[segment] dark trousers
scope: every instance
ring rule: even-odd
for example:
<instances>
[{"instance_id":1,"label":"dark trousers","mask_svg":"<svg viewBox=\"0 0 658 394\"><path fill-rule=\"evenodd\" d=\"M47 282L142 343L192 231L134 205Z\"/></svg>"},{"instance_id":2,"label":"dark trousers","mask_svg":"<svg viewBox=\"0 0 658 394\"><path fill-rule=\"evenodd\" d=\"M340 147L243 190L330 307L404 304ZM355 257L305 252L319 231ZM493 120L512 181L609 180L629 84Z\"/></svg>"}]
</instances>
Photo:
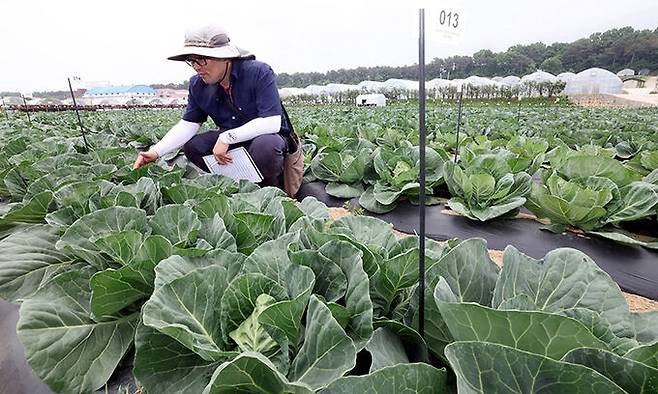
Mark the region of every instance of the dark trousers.
<instances>
[{"instance_id":1,"label":"dark trousers","mask_svg":"<svg viewBox=\"0 0 658 394\"><path fill-rule=\"evenodd\" d=\"M284 159L287 148L287 143L281 135L277 134L267 134L256 137L251 140L236 144L230 144L229 150L242 146L247 150L263 176L263 180L259 186L267 186L282 187L282 178ZM202 157L212 153L213 148L220 134L220 130L210 130L210 131L196 135L183 146L184 153L188 160L204 171L209 172L209 171Z\"/></svg>"}]
</instances>

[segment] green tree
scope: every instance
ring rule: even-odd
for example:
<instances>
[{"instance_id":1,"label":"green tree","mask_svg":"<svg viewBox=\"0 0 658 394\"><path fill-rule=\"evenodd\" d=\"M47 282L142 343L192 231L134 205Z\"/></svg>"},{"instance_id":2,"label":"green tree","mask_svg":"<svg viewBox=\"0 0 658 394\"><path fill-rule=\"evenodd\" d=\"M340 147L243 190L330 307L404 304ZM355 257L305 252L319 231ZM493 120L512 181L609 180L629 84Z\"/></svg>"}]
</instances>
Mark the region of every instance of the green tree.
<instances>
[{"instance_id":1,"label":"green tree","mask_svg":"<svg viewBox=\"0 0 658 394\"><path fill-rule=\"evenodd\" d=\"M556 75L563 71L563 67L562 62L560 56L555 56L548 58L541 63L540 68L545 71Z\"/></svg>"},{"instance_id":2,"label":"green tree","mask_svg":"<svg viewBox=\"0 0 658 394\"><path fill-rule=\"evenodd\" d=\"M524 45L516 45L503 52L496 53L486 49L475 52L472 56L453 56L445 58L434 58L426 67L427 80L440 77L463 78L476 74L485 77L513 75L521 76L535 71L538 67L554 74L566 71L578 72L591 67L601 67L614 72L627 67L637 70L641 68L658 69L658 28L654 30L636 30L631 27L624 27L594 34L570 43L554 43L548 46L540 42ZM416 64L399 67L382 66L332 70L326 73L310 73L278 74L277 79L279 87L304 87L311 84L342 83L356 84L364 80L384 81L391 78L418 79Z\"/></svg>"}]
</instances>

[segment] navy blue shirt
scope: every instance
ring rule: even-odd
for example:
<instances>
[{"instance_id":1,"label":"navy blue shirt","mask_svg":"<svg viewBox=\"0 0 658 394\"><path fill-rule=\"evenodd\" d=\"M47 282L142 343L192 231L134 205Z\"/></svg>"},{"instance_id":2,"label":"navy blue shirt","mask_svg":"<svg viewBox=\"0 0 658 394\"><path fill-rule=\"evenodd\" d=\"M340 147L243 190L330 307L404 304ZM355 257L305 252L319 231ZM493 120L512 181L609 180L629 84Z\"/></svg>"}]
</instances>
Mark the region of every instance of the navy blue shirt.
<instances>
[{"instance_id":1,"label":"navy blue shirt","mask_svg":"<svg viewBox=\"0 0 658 394\"><path fill-rule=\"evenodd\" d=\"M259 61L250 59L235 59L233 63L230 77L231 81L230 97L218 84L208 85L197 75L193 76L190 81L187 107L182 120L198 123L204 123L209 116L220 129L231 129L239 127L256 118L281 115L281 128L280 133L288 133L290 128L283 114L274 72L268 64Z\"/></svg>"}]
</instances>

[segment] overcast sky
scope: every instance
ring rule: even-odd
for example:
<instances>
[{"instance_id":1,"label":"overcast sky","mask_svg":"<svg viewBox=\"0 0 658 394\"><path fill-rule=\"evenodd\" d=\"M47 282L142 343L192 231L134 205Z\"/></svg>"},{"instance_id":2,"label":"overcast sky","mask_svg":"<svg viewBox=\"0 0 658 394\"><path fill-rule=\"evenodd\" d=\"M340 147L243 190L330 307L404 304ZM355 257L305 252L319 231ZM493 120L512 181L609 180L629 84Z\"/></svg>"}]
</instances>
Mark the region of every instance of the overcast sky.
<instances>
[{"instance_id":1,"label":"overcast sky","mask_svg":"<svg viewBox=\"0 0 658 394\"><path fill-rule=\"evenodd\" d=\"M191 23L214 20L226 26L233 43L251 50L261 60L270 64L276 72L325 71L333 69L381 65L398 66L417 62L418 8L420 3L437 5L439 1L406 0L402 1L315 0L311 1L266 1L262 0L234 1L164 1L116 0L100 2L85 0L28 0L16 1L5 0L0 7L0 91L20 91L67 90L66 77L76 75L87 81L108 81L113 84L143 84L181 82L194 74L187 64L165 60L182 45L184 31ZM427 61L435 57L471 54L480 49L502 51L515 44L541 41L545 43L568 42L613 28L631 26L637 29L655 29L658 25L658 0L636 0L632 2L605 0L457 0L462 5L463 37L459 45L428 44Z\"/></svg>"}]
</instances>

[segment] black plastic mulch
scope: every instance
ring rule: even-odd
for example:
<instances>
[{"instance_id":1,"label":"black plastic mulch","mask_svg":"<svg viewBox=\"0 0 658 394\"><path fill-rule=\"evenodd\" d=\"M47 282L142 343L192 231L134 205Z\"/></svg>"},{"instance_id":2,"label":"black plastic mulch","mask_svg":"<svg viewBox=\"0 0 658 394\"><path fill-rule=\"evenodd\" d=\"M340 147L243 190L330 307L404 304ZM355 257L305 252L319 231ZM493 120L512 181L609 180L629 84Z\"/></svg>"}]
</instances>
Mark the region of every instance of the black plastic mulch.
<instances>
[{"instance_id":1,"label":"black plastic mulch","mask_svg":"<svg viewBox=\"0 0 658 394\"><path fill-rule=\"evenodd\" d=\"M16 324L18 320L18 311L19 307L0 299L0 394L25 394L29 393L34 394L47 394L51 393L50 389L41 381L36 376L27 363L25 358L23 345L18 339L16 331Z\"/></svg>"},{"instance_id":2,"label":"black plastic mulch","mask_svg":"<svg viewBox=\"0 0 658 394\"><path fill-rule=\"evenodd\" d=\"M25 357L24 348L16 333L16 326L19 316L19 306L11 304L0 298L0 394L53 394L48 386L37 377L28 364ZM131 361L134 353L130 352L117 368L107 384L107 389L104 387L96 391L95 394L108 393L117 393L120 388L127 387L129 393L134 393L137 388L132 372Z\"/></svg>"},{"instance_id":3,"label":"black plastic mulch","mask_svg":"<svg viewBox=\"0 0 658 394\"><path fill-rule=\"evenodd\" d=\"M490 249L503 249L510 244L533 258L542 258L549 251L563 247L568 247L580 250L589 256L616 281L622 290L658 301L658 252L639 247L632 247L621 245L609 240L579 236L568 232L560 235L541 230L542 224L530 219L505 219L486 222L473 221L464 217L440 213L446 207L440 205L426 207L426 237L441 241L453 238L464 239L478 237L486 239ZM389 213L379 215L364 210L364 214L379 218L392 224L396 230L410 234L419 233L419 208L406 201L399 203L396 209ZM296 198L300 200L307 196L313 196L330 207L343 207L346 201L327 195L322 182L311 182L303 184ZM358 199L353 199L348 203L353 207L358 207Z\"/></svg>"}]
</instances>

